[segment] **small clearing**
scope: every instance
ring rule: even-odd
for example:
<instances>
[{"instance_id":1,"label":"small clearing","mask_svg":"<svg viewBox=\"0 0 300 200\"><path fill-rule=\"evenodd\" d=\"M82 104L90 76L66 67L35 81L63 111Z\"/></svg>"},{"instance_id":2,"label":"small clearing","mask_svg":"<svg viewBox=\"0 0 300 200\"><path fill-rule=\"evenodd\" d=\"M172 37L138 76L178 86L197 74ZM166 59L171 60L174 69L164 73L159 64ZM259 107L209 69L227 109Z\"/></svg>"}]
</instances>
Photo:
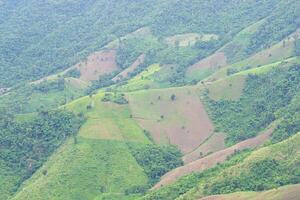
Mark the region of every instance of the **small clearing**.
<instances>
[{"instance_id":1,"label":"small clearing","mask_svg":"<svg viewBox=\"0 0 300 200\"><path fill-rule=\"evenodd\" d=\"M194 45L197 41L205 41L216 40L219 38L218 35L212 34L205 34L191 33L187 33L185 34L181 34L172 36L165 39L166 43L170 45L175 46L177 45L181 47L185 47Z\"/></svg>"},{"instance_id":2,"label":"small clearing","mask_svg":"<svg viewBox=\"0 0 300 200\"><path fill-rule=\"evenodd\" d=\"M162 177L160 182L155 185L152 189L157 189L163 186L173 183L178 179L183 176L187 175L194 172L200 172L206 169L211 168L215 166L219 163L221 163L225 161L229 156L233 155L236 151L240 151L245 149L254 148L261 146L270 137L276 127L272 126L268 129L264 133L260 134L254 138L248 139L237 144L233 146L217 152L210 155L201 159L195 161L181 167L175 169L169 172Z\"/></svg>"},{"instance_id":3,"label":"small clearing","mask_svg":"<svg viewBox=\"0 0 300 200\"><path fill-rule=\"evenodd\" d=\"M219 133L214 133L209 139L202 144L196 149L190 153L183 156L183 160L185 164L187 164L196 160L200 159L209 155L215 152L225 149L225 134Z\"/></svg>"},{"instance_id":4,"label":"small clearing","mask_svg":"<svg viewBox=\"0 0 300 200\"><path fill-rule=\"evenodd\" d=\"M218 69L227 65L227 58L224 52L217 52L208 57L203 59L197 63L189 67L186 74L188 78L194 79L192 78L195 78L196 79L200 77L201 79L203 75L203 77L211 71Z\"/></svg>"},{"instance_id":5,"label":"small clearing","mask_svg":"<svg viewBox=\"0 0 300 200\"><path fill-rule=\"evenodd\" d=\"M119 69L118 68L116 61L116 50L104 50L102 51L96 52L89 56L86 60L79 63L72 67L73 68L77 68L80 72L81 74L80 79L84 81L89 82L95 80L96 80L102 75L111 73Z\"/></svg>"}]
</instances>

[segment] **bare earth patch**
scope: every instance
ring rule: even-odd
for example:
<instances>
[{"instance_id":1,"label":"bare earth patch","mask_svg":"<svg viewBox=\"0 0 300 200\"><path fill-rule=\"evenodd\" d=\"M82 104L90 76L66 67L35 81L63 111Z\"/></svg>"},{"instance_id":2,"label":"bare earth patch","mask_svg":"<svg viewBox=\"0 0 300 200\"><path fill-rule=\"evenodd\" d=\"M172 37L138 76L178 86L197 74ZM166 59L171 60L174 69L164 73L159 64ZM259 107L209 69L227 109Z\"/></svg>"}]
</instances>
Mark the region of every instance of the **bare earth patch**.
<instances>
[{"instance_id":1,"label":"bare earth patch","mask_svg":"<svg viewBox=\"0 0 300 200\"><path fill-rule=\"evenodd\" d=\"M202 158L208 155L221 150L225 149L225 134L219 133L214 133L209 139L202 144L196 149L188 154L184 155L183 158L184 163L187 164L194 161Z\"/></svg>"},{"instance_id":2,"label":"bare earth patch","mask_svg":"<svg viewBox=\"0 0 300 200\"><path fill-rule=\"evenodd\" d=\"M202 143L213 134L213 125L204 107L196 93L195 88L190 88L186 87L184 88L180 88L157 90L151 90L129 93L128 96L130 107L132 111L133 117L145 130L149 131L155 142L159 144L165 144L169 143L178 146L181 151L185 154L190 152L197 148ZM172 100L172 95L175 98Z\"/></svg>"},{"instance_id":3,"label":"bare earth patch","mask_svg":"<svg viewBox=\"0 0 300 200\"><path fill-rule=\"evenodd\" d=\"M266 140L270 137L274 130L274 127L271 127L263 133L255 137L241 142L233 146L223 150L219 151L208 156L190 163L181 167L175 169L164 175L161 179L161 181L154 186L153 189L156 189L162 186L170 184L174 182L179 178L183 176L187 175L193 172L200 172L206 169L211 168L215 166L219 163L221 163L225 161L228 157L232 155L237 151L238 151L251 148L255 148L262 145Z\"/></svg>"},{"instance_id":4,"label":"bare earth patch","mask_svg":"<svg viewBox=\"0 0 300 200\"><path fill-rule=\"evenodd\" d=\"M87 82L95 80L97 80L101 74L102 75L112 73L112 72L117 70L118 68L116 61L116 50L106 50L102 51L96 52L95 53L89 56L86 60L81 62L77 64L73 67L71 68L77 68L80 72L81 74L80 79Z\"/></svg>"}]
</instances>

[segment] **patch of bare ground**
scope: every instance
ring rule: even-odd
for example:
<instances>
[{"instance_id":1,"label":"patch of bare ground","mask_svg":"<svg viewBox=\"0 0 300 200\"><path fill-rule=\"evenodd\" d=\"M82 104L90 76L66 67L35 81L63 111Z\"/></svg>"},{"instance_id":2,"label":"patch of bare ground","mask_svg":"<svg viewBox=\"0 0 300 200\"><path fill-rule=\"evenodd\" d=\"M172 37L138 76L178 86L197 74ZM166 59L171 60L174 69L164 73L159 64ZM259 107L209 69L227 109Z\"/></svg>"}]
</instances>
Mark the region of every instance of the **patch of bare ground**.
<instances>
[{"instance_id":1,"label":"patch of bare ground","mask_svg":"<svg viewBox=\"0 0 300 200\"><path fill-rule=\"evenodd\" d=\"M79 63L72 67L73 68L77 68L80 72L81 74L80 79L84 81L89 82L95 80L96 80L102 75L111 73L119 69L118 68L116 61L116 50L104 50L102 51L96 52L86 58L86 60Z\"/></svg>"},{"instance_id":2,"label":"patch of bare ground","mask_svg":"<svg viewBox=\"0 0 300 200\"><path fill-rule=\"evenodd\" d=\"M192 73L195 71L205 69L214 69L223 67L227 65L227 58L224 52L216 52L210 56L201 60L197 63L189 67L187 73Z\"/></svg>"},{"instance_id":3,"label":"patch of bare ground","mask_svg":"<svg viewBox=\"0 0 300 200\"><path fill-rule=\"evenodd\" d=\"M187 164L196 160L200 159L209 155L215 152L225 149L225 134L219 133L215 133L209 138L195 150L183 156L183 160L185 164Z\"/></svg>"},{"instance_id":4,"label":"patch of bare ground","mask_svg":"<svg viewBox=\"0 0 300 200\"><path fill-rule=\"evenodd\" d=\"M156 189L162 186L170 184L174 182L179 178L194 172L200 172L206 169L211 168L215 166L219 163L225 162L227 158L232 155L236 152L241 150L255 148L261 146L270 137L276 127L272 126L264 132L253 138L248 139L228 148L225 149L214 153L210 155L192 162L185 165L181 167L175 169L169 172L162 177L160 182L156 184L152 189Z\"/></svg>"},{"instance_id":5,"label":"patch of bare ground","mask_svg":"<svg viewBox=\"0 0 300 200\"><path fill-rule=\"evenodd\" d=\"M150 132L151 135L155 142L159 144L167 144L169 143L175 145L185 154L190 152L197 148L202 143L213 134L214 128L212 123L208 116L204 106L196 93L194 88L172 88L174 89L150 90L129 94L128 96L130 107L132 111L133 117L140 125L144 129Z\"/></svg>"}]
</instances>

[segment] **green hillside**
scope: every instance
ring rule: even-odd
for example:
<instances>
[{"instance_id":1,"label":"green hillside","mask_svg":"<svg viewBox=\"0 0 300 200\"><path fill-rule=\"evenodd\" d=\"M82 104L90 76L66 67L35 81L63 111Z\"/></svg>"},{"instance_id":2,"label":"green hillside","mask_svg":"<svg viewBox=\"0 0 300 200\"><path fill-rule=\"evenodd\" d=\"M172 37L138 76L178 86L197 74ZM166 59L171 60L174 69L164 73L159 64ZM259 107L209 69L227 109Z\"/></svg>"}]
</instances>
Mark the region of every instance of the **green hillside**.
<instances>
[{"instance_id":1,"label":"green hillside","mask_svg":"<svg viewBox=\"0 0 300 200\"><path fill-rule=\"evenodd\" d=\"M258 200L267 199L284 200L299 197L300 169L300 7L298 0L135 0L0 0L0 200L208 200L217 199Z\"/></svg>"},{"instance_id":2,"label":"green hillside","mask_svg":"<svg viewBox=\"0 0 300 200\"><path fill-rule=\"evenodd\" d=\"M299 164L297 160L299 160L299 148L300 136L299 133L294 136L280 143L265 147L256 151L239 153L224 163L214 168L207 170L200 174L192 174L181 179L174 184L162 188L156 191L151 192L141 199L200 199L205 196L218 194L231 193L239 191L260 191L275 188L284 185L297 183L299 180Z\"/></svg>"}]
</instances>

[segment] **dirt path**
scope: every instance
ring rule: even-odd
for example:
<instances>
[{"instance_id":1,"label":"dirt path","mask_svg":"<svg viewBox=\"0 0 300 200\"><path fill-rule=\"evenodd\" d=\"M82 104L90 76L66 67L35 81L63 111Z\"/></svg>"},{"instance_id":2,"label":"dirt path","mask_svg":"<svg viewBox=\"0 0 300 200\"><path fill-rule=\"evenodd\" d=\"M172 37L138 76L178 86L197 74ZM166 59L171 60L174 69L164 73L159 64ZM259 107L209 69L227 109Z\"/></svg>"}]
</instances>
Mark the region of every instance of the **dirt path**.
<instances>
[{"instance_id":1,"label":"dirt path","mask_svg":"<svg viewBox=\"0 0 300 200\"><path fill-rule=\"evenodd\" d=\"M191 173L194 172L200 172L204 170L215 166L219 163L221 163L225 161L228 157L232 155L237 151L238 151L250 148L254 148L260 146L270 137L273 132L275 128L273 126L261 134L253 138L246 140L226 149L219 151L208 156L190 163L181 167L175 169L171 171L162 177L160 182L155 185L152 189L156 189L162 186L170 184L174 182L181 177Z\"/></svg>"}]
</instances>

